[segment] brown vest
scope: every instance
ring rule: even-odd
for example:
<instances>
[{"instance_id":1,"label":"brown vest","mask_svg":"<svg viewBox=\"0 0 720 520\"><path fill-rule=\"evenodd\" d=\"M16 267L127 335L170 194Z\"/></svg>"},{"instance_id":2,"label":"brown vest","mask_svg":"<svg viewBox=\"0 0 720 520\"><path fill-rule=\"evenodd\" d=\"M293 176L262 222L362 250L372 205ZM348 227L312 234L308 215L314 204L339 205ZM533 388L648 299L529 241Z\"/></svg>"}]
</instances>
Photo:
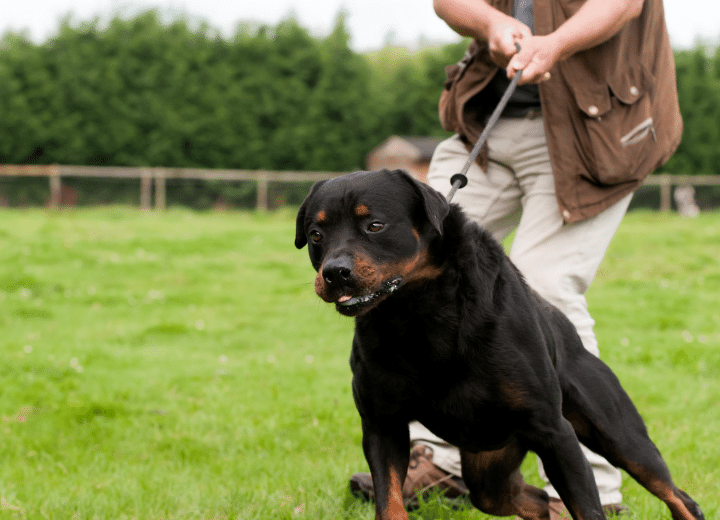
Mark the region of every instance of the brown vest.
<instances>
[{"instance_id":1,"label":"brown vest","mask_svg":"<svg viewBox=\"0 0 720 520\"><path fill-rule=\"evenodd\" d=\"M645 0L641 16L630 21L614 36L604 43L575 55L555 65L551 71L551 79L539 85L545 127L556 187L556 198L565 220L571 223L594 216L636 189L647 175L666 162L679 145L682 132L682 123L677 96L674 60L665 23L662 0ZM446 68L447 80L439 105L441 123L446 130L458 133L470 145L476 142L483 128L483 123L495 107L484 101L482 92L499 68L490 60L487 42L472 41L464 60ZM583 2L576 0L534 0L535 35L550 34L582 6ZM487 0L489 4L512 16L513 0ZM477 161L484 167L487 162L486 149Z\"/></svg>"}]
</instances>

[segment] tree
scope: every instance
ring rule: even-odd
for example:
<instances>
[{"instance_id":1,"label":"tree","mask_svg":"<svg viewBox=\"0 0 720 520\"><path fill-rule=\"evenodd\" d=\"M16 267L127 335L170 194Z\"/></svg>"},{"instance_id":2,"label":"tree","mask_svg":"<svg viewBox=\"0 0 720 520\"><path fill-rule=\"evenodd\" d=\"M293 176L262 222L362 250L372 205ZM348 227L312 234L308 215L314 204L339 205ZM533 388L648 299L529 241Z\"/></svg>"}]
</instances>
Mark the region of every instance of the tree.
<instances>
[{"instance_id":1,"label":"tree","mask_svg":"<svg viewBox=\"0 0 720 520\"><path fill-rule=\"evenodd\" d=\"M439 124L437 104L445 79L444 68L462 58L467 41L415 51L389 46L376 53L359 54L350 49L345 13L341 12L330 35L317 39L291 17L274 26L241 24L233 38L225 39L207 25L190 24L186 19L164 20L153 10L128 19L118 16L101 25L97 19L75 25L63 20L56 37L37 46L21 35L5 34L0 43L0 163L191 167L251 169L348 171L363 168L366 154L390 135L447 136ZM680 148L663 169L674 173L715 174L720 168L720 50L697 49L676 52L678 87L685 132ZM184 184L170 190L179 200L209 202L220 195L235 199L250 198L252 187L208 183Z\"/></svg>"},{"instance_id":2,"label":"tree","mask_svg":"<svg viewBox=\"0 0 720 520\"><path fill-rule=\"evenodd\" d=\"M682 141L677 151L665 166L663 170L678 174L702 174L711 175L720 173L720 128L717 123L720 119L720 49L715 51L714 59L709 59L707 50L700 46L691 51L679 51L675 53L679 101L684 123L684 129Z\"/></svg>"}]
</instances>

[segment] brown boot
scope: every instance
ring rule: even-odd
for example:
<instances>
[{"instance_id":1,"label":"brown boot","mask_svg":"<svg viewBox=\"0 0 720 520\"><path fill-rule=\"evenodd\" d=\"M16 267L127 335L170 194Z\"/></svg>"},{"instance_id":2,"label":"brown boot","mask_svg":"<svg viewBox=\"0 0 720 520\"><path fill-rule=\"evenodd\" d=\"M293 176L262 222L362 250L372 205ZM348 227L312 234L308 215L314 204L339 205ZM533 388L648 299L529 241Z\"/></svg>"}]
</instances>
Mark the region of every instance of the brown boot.
<instances>
[{"instance_id":1,"label":"brown boot","mask_svg":"<svg viewBox=\"0 0 720 520\"><path fill-rule=\"evenodd\" d=\"M467 497L469 492L462 479L446 472L432 463L432 450L422 445L416 445L410 453L410 459L407 476L403 485L402 494L405 506L411 510L418 506L418 496L427 497L435 490L443 492L445 499L455 499ZM350 488L352 493L366 500L372 500L374 495L372 479L370 473L355 473L350 480Z\"/></svg>"},{"instance_id":2,"label":"brown boot","mask_svg":"<svg viewBox=\"0 0 720 520\"><path fill-rule=\"evenodd\" d=\"M415 509L418 505L418 497L428 498L433 491L443 492L444 499L455 499L468 496L469 492L462 479L447 472L432 463L432 450L424 445L416 445L411 452L407 476L404 483L402 492L406 507Z\"/></svg>"},{"instance_id":3,"label":"brown boot","mask_svg":"<svg viewBox=\"0 0 720 520\"><path fill-rule=\"evenodd\" d=\"M572 518L561 500L555 498L551 498L549 503L550 515L550 520L572 520ZM629 513L629 509L627 507L620 504L611 504L607 505L603 505L603 509L606 515L610 518L625 516Z\"/></svg>"}]
</instances>

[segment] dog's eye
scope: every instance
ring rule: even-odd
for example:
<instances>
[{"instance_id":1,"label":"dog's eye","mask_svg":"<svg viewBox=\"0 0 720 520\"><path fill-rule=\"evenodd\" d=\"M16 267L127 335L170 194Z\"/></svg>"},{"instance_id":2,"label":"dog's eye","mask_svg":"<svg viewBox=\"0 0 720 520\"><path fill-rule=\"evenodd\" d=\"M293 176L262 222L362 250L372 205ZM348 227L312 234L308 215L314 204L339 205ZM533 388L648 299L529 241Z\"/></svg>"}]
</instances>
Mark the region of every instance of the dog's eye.
<instances>
[{"instance_id":1,"label":"dog's eye","mask_svg":"<svg viewBox=\"0 0 720 520\"><path fill-rule=\"evenodd\" d=\"M384 224L376 221L377 222L372 222L367 228L367 232L375 233L380 231L384 228Z\"/></svg>"},{"instance_id":2,"label":"dog's eye","mask_svg":"<svg viewBox=\"0 0 720 520\"><path fill-rule=\"evenodd\" d=\"M321 233L317 231L312 231L311 230L310 235L311 240L315 243L319 243L322 239L323 237Z\"/></svg>"}]
</instances>

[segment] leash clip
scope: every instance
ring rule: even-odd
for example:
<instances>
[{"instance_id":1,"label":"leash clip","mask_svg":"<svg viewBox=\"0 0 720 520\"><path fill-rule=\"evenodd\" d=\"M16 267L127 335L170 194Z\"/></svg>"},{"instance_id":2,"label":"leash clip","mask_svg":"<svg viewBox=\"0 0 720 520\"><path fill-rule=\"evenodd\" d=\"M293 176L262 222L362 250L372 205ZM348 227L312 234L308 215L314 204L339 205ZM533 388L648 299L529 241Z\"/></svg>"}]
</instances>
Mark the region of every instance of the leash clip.
<instances>
[{"instance_id":1,"label":"leash clip","mask_svg":"<svg viewBox=\"0 0 720 520\"><path fill-rule=\"evenodd\" d=\"M465 187L468 183L468 179L467 176L462 173L457 173L450 178L451 185L455 185L456 181L458 184L458 188L456 189L461 189Z\"/></svg>"}]
</instances>

